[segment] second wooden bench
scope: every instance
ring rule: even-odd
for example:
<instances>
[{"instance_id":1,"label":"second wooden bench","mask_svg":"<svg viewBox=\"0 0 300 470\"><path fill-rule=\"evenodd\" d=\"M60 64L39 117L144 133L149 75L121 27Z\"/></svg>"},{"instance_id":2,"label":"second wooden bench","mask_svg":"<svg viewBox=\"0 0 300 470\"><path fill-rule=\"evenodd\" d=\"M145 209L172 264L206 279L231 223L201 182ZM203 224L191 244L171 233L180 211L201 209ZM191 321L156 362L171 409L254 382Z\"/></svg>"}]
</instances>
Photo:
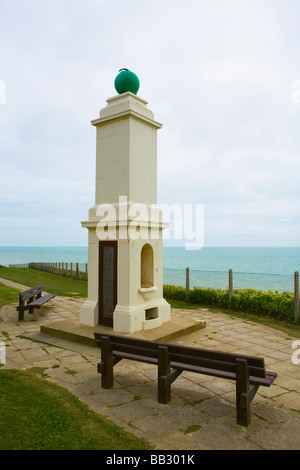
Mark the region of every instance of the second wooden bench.
<instances>
[{"instance_id":1,"label":"second wooden bench","mask_svg":"<svg viewBox=\"0 0 300 470\"><path fill-rule=\"evenodd\" d=\"M18 318L19 322L24 320L24 313L27 309L32 314L35 308L41 308L41 306L56 296L56 294L44 294L42 297L43 289L43 284L39 285L24 291L19 294L19 304L17 310L19 313Z\"/></svg>"}]
</instances>

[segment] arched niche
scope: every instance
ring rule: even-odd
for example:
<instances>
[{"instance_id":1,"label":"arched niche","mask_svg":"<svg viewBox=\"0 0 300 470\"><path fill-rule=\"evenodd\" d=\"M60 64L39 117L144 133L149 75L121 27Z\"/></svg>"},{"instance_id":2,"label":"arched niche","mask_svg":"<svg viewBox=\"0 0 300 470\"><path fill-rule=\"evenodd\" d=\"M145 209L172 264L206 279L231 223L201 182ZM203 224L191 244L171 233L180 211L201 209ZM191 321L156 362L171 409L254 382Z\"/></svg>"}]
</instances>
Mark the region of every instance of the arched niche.
<instances>
[{"instance_id":1,"label":"arched niche","mask_svg":"<svg viewBox=\"0 0 300 470\"><path fill-rule=\"evenodd\" d=\"M146 243L142 248L141 253L141 287L144 288L150 287L154 285L153 273L154 269L153 268L154 264L153 255L153 250L150 244Z\"/></svg>"}]
</instances>

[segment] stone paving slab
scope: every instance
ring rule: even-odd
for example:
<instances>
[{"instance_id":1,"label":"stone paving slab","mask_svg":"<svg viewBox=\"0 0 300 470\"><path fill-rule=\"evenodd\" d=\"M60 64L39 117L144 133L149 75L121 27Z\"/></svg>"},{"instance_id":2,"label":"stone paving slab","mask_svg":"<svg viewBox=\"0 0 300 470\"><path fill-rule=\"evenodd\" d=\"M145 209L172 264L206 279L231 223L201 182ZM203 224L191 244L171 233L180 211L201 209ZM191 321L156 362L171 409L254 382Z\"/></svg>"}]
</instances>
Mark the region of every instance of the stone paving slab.
<instances>
[{"instance_id":1,"label":"stone paving slab","mask_svg":"<svg viewBox=\"0 0 300 470\"><path fill-rule=\"evenodd\" d=\"M51 301L51 305L36 311L22 322L18 322L15 305L5 306L0 310L0 340L6 344L6 363L2 368L28 369L34 367L40 368L44 379L65 387L96 412L109 418L129 432L147 439L159 450L230 449L234 450L283 449L300 449L300 366L291 363L293 337L277 330L206 309L192 310L173 309L172 317L205 321L206 328L177 339L176 343L221 350L227 350L264 357L268 368L279 374L271 389L260 387L251 407L252 417L251 425L245 428L235 424L235 387L233 382L206 376L184 372L172 385L172 401L166 405L157 402L157 371L155 366L123 360L114 368L115 379L113 389L105 390L101 388L101 379L97 371L96 365L100 358L100 351L95 348L56 338L48 338L40 333L40 325L50 325L55 321L78 317L83 299L72 299L57 297Z\"/></svg>"}]
</instances>

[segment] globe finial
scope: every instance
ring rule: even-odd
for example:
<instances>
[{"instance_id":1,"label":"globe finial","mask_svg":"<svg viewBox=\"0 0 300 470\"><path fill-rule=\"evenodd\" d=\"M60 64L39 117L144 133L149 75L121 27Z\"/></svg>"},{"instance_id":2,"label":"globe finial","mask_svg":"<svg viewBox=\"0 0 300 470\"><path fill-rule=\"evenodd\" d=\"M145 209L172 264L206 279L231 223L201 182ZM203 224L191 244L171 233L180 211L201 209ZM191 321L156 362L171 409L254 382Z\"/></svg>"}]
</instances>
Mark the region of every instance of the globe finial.
<instances>
[{"instance_id":1,"label":"globe finial","mask_svg":"<svg viewBox=\"0 0 300 470\"><path fill-rule=\"evenodd\" d=\"M140 84L139 79L136 74L126 68L119 69L119 73L115 79L114 85L116 90L119 94L130 92L134 94L137 94Z\"/></svg>"}]
</instances>

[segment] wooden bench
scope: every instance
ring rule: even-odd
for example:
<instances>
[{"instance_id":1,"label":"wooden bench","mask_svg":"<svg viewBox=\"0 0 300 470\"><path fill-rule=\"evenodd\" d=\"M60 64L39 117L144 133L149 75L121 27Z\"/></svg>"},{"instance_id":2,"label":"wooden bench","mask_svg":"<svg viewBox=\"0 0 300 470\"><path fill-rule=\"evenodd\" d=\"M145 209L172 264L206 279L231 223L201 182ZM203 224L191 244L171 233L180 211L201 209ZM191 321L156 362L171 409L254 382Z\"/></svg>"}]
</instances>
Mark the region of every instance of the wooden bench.
<instances>
[{"instance_id":1,"label":"wooden bench","mask_svg":"<svg viewBox=\"0 0 300 470\"><path fill-rule=\"evenodd\" d=\"M277 375L275 372L266 372L263 358L197 348L174 344L169 344L112 334L95 332L94 336L97 344L101 349L101 360L96 367L101 375L101 386L107 389L113 387L113 367L122 359L127 359L158 365L158 402L167 404L171 398L171 385L183 371L193 372L236 381L236 410L237 424L247 427L250 423L250 405L260 385L270 387Z\"/></svg>"},{"instance_id":2,"label":"wooden bench","mask_svg":"<svg viewBox=\"0 0 300 470\"><path fill-rule=\"evenodd\" d=\"M46 294L42 296L43 289L43 285L39 285L29 289L20 293L19 296L19 304L17 310L19 313L18 320L20 321L24 320L24 312L28 309L30 314L33 313L34 308L40 308L44 304L56 296L56 294Z\"/></svg>"}]
</instances>

